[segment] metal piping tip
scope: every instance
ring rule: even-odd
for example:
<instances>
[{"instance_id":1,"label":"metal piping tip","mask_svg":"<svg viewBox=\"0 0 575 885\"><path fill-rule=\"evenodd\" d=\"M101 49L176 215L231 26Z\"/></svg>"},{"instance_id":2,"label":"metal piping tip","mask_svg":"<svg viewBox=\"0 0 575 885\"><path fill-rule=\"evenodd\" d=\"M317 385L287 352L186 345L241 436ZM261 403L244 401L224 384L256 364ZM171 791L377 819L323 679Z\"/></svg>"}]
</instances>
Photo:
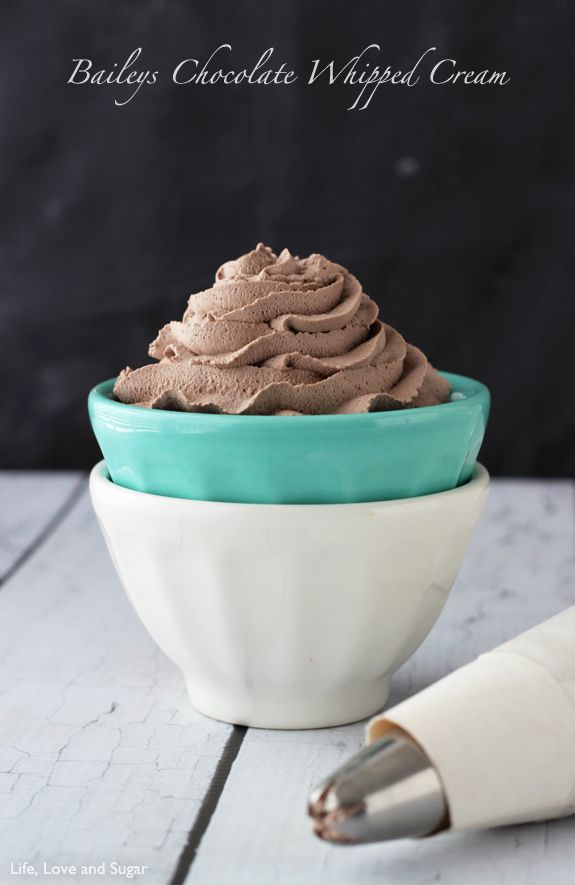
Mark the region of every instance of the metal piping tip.
<instances>
[{"instance_id":1,"label":"metal piping tip","mask_svg":"<svg viewBox=\"0 0 575 885\"><path fill-rule=\"evenodd\" d=\"M355 844L429 835L448 826L448 810L442 786L436 771L419 745L400 729L390 729L382 739L364 749L312 791L308 804L308 813L312 818L316 835L325 840L340 844Z\"/></svg>"},{"instance_id":2,"label":"metal piping tip","mask_svg":"<svg viewBox=\"0 0 575 885\"><path fill-rule=\"evenodd\" d=\"M321 839L342 844L352 844L356 841L344 834L346 819L363 813L365 809L363 803L350 804L346 806L338 806L335 799L334 781L330 780L324 790L319 789L313 792L308 803L308 813L314 820L314 833Z\"/></svg>"}]
</instances>

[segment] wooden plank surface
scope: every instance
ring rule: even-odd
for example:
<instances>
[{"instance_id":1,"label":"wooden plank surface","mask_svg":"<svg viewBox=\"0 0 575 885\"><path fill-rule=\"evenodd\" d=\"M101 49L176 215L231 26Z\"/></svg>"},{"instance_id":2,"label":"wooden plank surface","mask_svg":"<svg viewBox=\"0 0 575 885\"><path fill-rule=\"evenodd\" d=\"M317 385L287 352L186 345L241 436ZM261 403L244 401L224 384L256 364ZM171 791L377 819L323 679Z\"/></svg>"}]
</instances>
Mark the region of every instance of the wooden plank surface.
<instances>
[{"instance_id":1,"label":"wooden plank surface","mask_svg":"<svg viewBox=\"0 0 575 885\"><path fill-rule=\"evenodd\" d=\"M12 508L3 507L4 566L7 570L29 544L44 530L44 540L9 578L0 591L0 882L20 881L9 876L10 862L29 861L41 872L43 862L63 864L120 863L148 866L145 884L166 883L172 876L232 728L196 714L189 704L181 675L156 647L135 616L113 570L85 490L49 531L48 526L70 490L69 478L36 476L21 483L11 477L0 478L1 501L12 500ZM85 877L67 876L56 881L87 882ZM105 876L96 881L120 881Z\"/></svg>"},{"instance_id":2,"label":"wooden plank surface","mask_svg":"<svg viewBox=\"0 0 575 885\"><path fill-rule=\"evenodd\" d=\"M434 839L349 848L327 845L314 838L304 810L310 788L363 744L363 724L334 729L303 732L248 731L187 881L188 885L298 885L302 883L414 885L437 882L459 885L562 885L575 882L575 817L554 822L475 833L443 835ZM572 484L565 482L494 481L486 511L446 609L426 642L395 678L390 703L398 702L484 651L575 602L575 504Z\"/></svg>"},{"instance_id":3,"label":"wooden plank surface","mask_svg":"<svg viewBox=\"0 0 575 885\"><path fill-rule=\"evenodd\" d=\"M83 477L78 473L58 473L15 472L1 474L0 485L0 585L6 580L22 558L42 542L45 533L73 502L75 492Z\"/></svg>"},{"instance_id":4,"label":"wooden plank surface","mask_svg":"<svg viewBox=\"0 0 575 885\"><path fill-rule=\"evenodd\" d=\"M304 809L309 788L362 745L363 725L298 733L249 730L241 745L242 732L197 715L189 705L181 676L156 648L135 617L117 581L85 493L78 497L77 476L0 477L1 516L2 556L0 566L8 577L0 591L0 882L8 881L9 861L69 863L128 863L149 866L142 883L169 883L180 861L178 876L195 885L369 882L397 883L444 882L567 885L575 859L575 820L545 824L351 849L328 847L312 837ZM575 601L573 487L567 483L498 482L454 592L434 632L394 681L391 703L415 692L477 654ZM213 817L209 818L230 767L229 775ZM65 876L56 881L86 881L86 877ZM196 857L193 847L206 829ZM119 881L101 875L97 881Z\"/></svg>"}]
</instances>

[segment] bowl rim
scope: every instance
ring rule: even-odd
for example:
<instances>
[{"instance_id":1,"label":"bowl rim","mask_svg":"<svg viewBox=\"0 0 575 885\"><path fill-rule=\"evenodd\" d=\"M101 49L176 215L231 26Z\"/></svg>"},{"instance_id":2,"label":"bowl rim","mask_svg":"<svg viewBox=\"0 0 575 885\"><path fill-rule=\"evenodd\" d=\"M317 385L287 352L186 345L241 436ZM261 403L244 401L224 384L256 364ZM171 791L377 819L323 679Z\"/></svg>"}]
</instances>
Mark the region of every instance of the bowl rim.
<instances>
[{"instance_id":1,"label":"bowl rim","mask_svg":"<svg viewBox=\"0 0 575 885\"><path fill-rule=\"evenodd\" d=\"M111 478L106 461L102 459L90 470L89 483L91 495L97 487L106 495L123 496L127 500L131 500L140 509L144 507L164 506L188 508L193 507L208 510L238 508L256 510L267 508L274 512L297 513L299 509L307 511L311 507L316 512L320 513L335 509L341 513L346 511L351 513L360 509L390 509L400 507L426 506L446 496L465 496L476 490L486 492L490 483L490 474L482 464L476 462L470 479L465 483L452 489L412 497L378 501L344 503L292 504L286 503L274 504L266 503L214 501L175 497L133 490L115 483Z\"/></svg>"},{"instance_id":2,"label":"bowl rim","mask_svg":"<svg viewBox=\"0 0 575 885\"><path fill-rule=\"evenodd\" d=\"M123 403L115 399L111 395L116 378L110 378L94 386L88 395L88 406L90 411L96 408L112 411L123 417L131 416L139 422L144 421L152 425L156 425L176 420L199 420L206 424L222 426L233 421L235 425L249 425L261 428L272 421L275 427L281 427L280 421L290 417L296 417L308 427L318 424L327 425L331 423L391 420L399 416L422 420L436 415L438 409L451 412L481 402L488 408L490 404L490 391L482 382L470 377L444 371L439 372L451 385L454 392L465 394L460 398L435 405L363 413L343 414L335 413L291 416L279 415L238 415L223 413L190 412L162 409L153 409L145 406Z\"/></svg>"}]
</instances>

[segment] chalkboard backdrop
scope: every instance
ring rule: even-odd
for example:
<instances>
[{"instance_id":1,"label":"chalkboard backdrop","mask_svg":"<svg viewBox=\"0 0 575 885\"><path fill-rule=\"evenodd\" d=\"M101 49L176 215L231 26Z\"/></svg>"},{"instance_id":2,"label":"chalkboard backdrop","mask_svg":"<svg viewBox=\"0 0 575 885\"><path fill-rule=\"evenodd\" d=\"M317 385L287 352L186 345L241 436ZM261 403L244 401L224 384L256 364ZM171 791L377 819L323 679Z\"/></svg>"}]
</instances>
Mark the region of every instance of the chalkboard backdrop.
<instances>
[{"instance_id":1,"label":"chalkboard backdrop","mask_svg":"<svg viewBox=\"0 0 575 885\"><path fill-rule=\"evenodd\" d=\"M350 267L381 306L383 318L421 347L438 367L482 378L492 389L494 406L483 459L495 474L570 475L575 467L573 241L575 213L574 71L575 6L566 0L500 0L413 0L218 2L214 0L4 0L0 8L1 211L0 215L2 423L0 465L4 467L88 467L99 455L84 412L88 388L125 366L145 363L148 344L163 323L182 314L189 292L208 286L219 263L252 248L258 240L302 254L317 250ZM428 47L437 47L432 59L452 58L461 70L505 71L512 80L506 85L430 84L429 63L415 87L382 85L364 111L347 109L358 93L345 84L307 83L314 58L342 65L372 42L382 46L368 57L372 63L406 71ZM299 73L290 86L175 86L171 72L182 58L205 60L221 42L233 45L224 61L228 68L251 68L265 49L274 46L273 60ZM135 69L158 71L155 85L144 85L127 104L128 87L68 85L77 58L89 58L95 70L117 71L135 48L143 48Z\"/></svg>"}]
</instances>

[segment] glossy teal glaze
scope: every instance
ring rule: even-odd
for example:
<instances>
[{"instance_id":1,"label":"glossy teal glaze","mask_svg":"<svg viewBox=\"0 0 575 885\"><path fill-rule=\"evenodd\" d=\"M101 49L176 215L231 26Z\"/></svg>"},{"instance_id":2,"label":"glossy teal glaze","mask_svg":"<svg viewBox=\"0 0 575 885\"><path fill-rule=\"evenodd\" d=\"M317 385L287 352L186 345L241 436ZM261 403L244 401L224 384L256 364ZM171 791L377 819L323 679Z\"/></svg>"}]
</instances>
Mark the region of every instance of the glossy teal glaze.
<instances>
[{"instance_id":1,"label":"glossy teal glaze","mask_svg":"<svg viewBox=\"0 0 575 885\"><path fill-rule=\"evenodd\" d=\"M490 395L484 384L462 376L444 373L454 389L455 399L447 404L404 410L347 415L289 416L236 416L156 410L120 403L112 398L113 379L99 384L90 392L88 404L92 425L114 483L138 491L190 499L252 503L349 503L407 498L451 489L469 479L482 442L489 413Z\"/></svg>"}]
</instances>

